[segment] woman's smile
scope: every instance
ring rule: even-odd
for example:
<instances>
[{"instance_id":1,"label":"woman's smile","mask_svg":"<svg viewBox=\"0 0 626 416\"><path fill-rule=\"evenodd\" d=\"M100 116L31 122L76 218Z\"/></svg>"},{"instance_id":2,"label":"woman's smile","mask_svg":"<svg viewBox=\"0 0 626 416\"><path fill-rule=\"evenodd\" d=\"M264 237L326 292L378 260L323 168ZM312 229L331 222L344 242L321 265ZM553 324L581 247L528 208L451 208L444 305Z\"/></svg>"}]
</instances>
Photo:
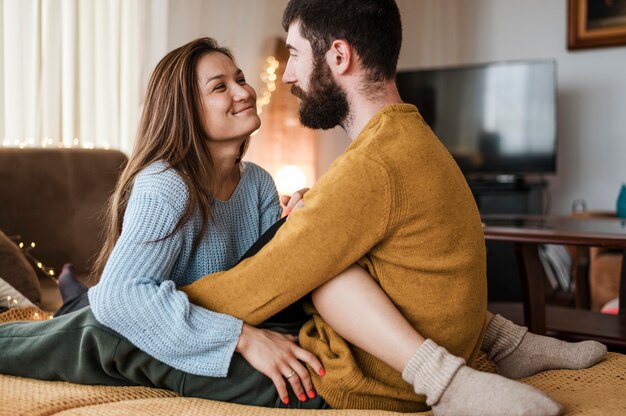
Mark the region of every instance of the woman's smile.
<instances>
[{"instance_id":1,"label":"woman's smile","mask_svg":"<svg viewBox=\"0 0 626 416\"><path fill-rule=\"evenodd\" d=\"M245 115L256 114L256 111L254 105L250 105L236 111L232 113L237 116L241 115Z\"/></svg>"}]
</instances>

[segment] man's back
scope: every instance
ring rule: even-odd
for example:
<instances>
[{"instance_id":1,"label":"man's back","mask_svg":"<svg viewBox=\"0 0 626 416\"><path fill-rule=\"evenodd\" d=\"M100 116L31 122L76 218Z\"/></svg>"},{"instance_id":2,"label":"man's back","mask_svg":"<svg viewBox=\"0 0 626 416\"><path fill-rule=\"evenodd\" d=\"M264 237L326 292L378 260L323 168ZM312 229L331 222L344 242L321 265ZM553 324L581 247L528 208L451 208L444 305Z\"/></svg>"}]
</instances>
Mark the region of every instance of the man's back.
<instances>
[{"instance_id":1,"label":"man's back","mask_svg":"<svg viewBox=\"0 0 626 416\"><path fill-rule=\"evenodd\" d=\"M352 177L354 187L379 190L369 201L350 201L361 206L359 218L342 218L341 224L351 221L360 222L363 235L381 233L381 237L358 262L370 272L401 312L424 337L430 338L454 354L473 362L480 346L486 306L485 250L480 218L472 196L461 173L452 158L421 118L413 106L401 104L386 107L374 117L343 155L332 166L315 188L320 193L333 186L334 178ZM332 407L368 407L402 411L420 410L418 399L397 372L363 351L347 345L318 315L302 331L299 342L320 357L334 357L328 362L322 360L328 374L315 385ZM367 175L358 172L362 166L369 166ZM334 387L335 383L343 383L345 387L339 390ZM331 338L329 343L318 341Z\"/></svg>"}]
</instances>

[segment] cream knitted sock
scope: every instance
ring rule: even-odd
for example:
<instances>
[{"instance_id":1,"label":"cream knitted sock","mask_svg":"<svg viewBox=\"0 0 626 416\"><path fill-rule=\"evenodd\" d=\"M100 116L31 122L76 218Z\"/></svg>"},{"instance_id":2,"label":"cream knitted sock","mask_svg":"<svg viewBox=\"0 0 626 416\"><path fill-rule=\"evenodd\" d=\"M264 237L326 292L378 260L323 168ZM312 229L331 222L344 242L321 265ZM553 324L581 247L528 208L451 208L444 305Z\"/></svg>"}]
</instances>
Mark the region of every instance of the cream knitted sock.
<instances>
[{"instance_id":1,"label":"cream knitted sock","mask_svg":"<svg viewBox=\"0 0 626 416\"><path fill-rule=\"evenodd\" d=\"M444 348L437 345L434 341L427 339L423 343L416 351L405 366L402 375L403 379L414 386L415 393L426 395L426 404L432 406L438 402L459 369L465 365L465 361L461 358L451 354Z\"/></svg>"},{"instance_id":2,"label":"cream knitted sock","mask_svg":"<svg viewBox=\"0 0 626 416\"><path fill-rule=\"evenodd\" d=\"M499 315L495 316L487 327L481 350L486 353L488 358L496 364L499 374L509 378L517 379L527 377L542 371L553 369L578 369L590 367L604 357L607 351L606 346L596 341L587 341L572 343L530 333L526 327L519 326Z\"/></svg>"},{"instance_id":3,"label":"cream knitted sock","mask_svg":"<svg viewBox=\"0 0 626 416\"><path fill-rule=\"evenodd\" d=\"M476 371L464 365L464 360L451 354L428 338L408 362L402 374L403 379L413 385L415 392L426 396L426 402L432 409L434 415L499 416L517 415L550 416L561 414L561 406L535 388L493 374Z\"/></svg>"}]
</instances>

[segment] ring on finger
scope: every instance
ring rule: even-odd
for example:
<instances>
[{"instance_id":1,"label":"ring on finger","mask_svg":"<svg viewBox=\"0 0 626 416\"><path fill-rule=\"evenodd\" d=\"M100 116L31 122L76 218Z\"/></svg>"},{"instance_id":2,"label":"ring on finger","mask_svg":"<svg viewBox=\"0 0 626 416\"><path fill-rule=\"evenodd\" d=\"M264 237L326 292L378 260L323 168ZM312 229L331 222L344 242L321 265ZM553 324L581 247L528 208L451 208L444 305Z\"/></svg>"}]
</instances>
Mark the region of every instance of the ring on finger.
<instances>
[{"instance_id":1,"label":"ring on finger","mask_svg":"<svg viewBox=\"0 0 626 416\"><path fill-rule=\"evenodd\" d=\"M292 377L296 374L296 372L292 370L291 373L287 374L289 375L284 376L286 380L287 379L288 379Z\"/></svg>"}]
</instances>

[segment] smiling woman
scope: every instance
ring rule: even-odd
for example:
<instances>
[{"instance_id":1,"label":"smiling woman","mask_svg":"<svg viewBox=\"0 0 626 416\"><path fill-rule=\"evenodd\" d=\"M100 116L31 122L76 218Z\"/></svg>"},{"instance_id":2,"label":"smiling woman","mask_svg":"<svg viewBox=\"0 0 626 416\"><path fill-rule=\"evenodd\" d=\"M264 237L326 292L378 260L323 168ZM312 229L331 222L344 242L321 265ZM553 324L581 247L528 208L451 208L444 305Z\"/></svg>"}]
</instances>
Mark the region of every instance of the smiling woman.
<instances>
[{"instance_id":1,"label":"smiling woman","mask_svg":"<svg viewBox=\"0 0 626 416\"><path fill-rule=\"evenodd\" d=\"M66 314L45 322L6 325L0 328L0 373L26 376L47 380L64 380L87 384L124 385L140 384L177 390L179 394L268 406L285 406L292 396L292 405L298 405L293 395L310 394L306 406L323 407L326 402L316 396L304 363L321 372L319 360L295 343L299 326L289 322L278 332L251 326L234 317L210 311L190 303L188 297L176 289L209 273L231 268L279 217L280 209L275 186L268 173L253 163L241 161L248 138L261 124L256 112L255 92L247 83L228 49L221 47L212 38L199 38L171 51L157 64L150 79L133 152L118 182L108 210L105 242L93 270L93 276L101 280L91 289L78 290L76 299L88 301L73 309L63 307ZM111 359L125 361L116 374L110 373ZM94 340L101 348L83 348L85 339ZM28 337L48 334L42 343L33 343ZM64 358L41 353L50 349L58 351ZM26 341L20 346L2 346L18 339ZM40 356L41 362L20 359ZM70 277L60 281L75 285ZM116 352L111 356L109 349L114 343ZM292 377L291 370L299 373L303 377ZM294 390L287 393L287 380ZM51 348L61 342L64 348Z\"/></svg>"},{"instance_id":2,"label":"smiling woman","mask_svg":"<svg viewBox=\"0 0 626 416\"><path fill-rule=\"evenodd\" d=\"M296 344L297 325L283 327L283 333L253 327L232 316L216 313L190 303L188 297L176 288L192 282L205 274L230 269L280 216L277 189L268 173L255 164L241 161L249 135L259 127L254 90L246 81L228 49L221 47L212 38L199 38L171 51L157 65L150 79L133 152L119 180L108 208L105 242L92 272L99 282L90 289L77 294L90 305L45 322L2 326L0 342L24 339L41 330L48 334L47 341L1 348L0 372L49 380L65 380L87 384L123 385L145 384L177 390L181 394L269 406L283 406L290 402L285 379L294 389L290 396L309 393L308 407L325 406L322 399L313 400L313 388L304 363L321 372L319 360ZM76 353L67 355L68 359L93 367L93 371L81 371L83 364L66 365L64 360L41 352L49 349ZM117 374L109 373L111 356L107 347L121 342L125 347L115 346L117 358L125 362ZM37 356L47 364L31 361L24 367L7 355L9 349L21 357ZM88 338L105 348L84 348L83 341ZM289 371L296 371L306 376L292 377ZM139 368L149 361L150 368L145 372ZM49 346L63 342L63 348L56 349Z\"/></svg>"},{"instance_id":3,"label":"smiling woman","mask_svg":"<svg viewBox=\"0 0 626 416\"><path fill-rule=\"evenodd\" d=\"M219 52L215 52L206 55L199 59L196 70L200 91L200 99L201 107L204 113L202 118L204 127L210 146L217 146L225 140L231 140L238 135L249 137L251 131L258 129L261 123L256 111L256 91L247 83L242 70L237 67L231 58Z\"/></svg>"}]
</instances>

